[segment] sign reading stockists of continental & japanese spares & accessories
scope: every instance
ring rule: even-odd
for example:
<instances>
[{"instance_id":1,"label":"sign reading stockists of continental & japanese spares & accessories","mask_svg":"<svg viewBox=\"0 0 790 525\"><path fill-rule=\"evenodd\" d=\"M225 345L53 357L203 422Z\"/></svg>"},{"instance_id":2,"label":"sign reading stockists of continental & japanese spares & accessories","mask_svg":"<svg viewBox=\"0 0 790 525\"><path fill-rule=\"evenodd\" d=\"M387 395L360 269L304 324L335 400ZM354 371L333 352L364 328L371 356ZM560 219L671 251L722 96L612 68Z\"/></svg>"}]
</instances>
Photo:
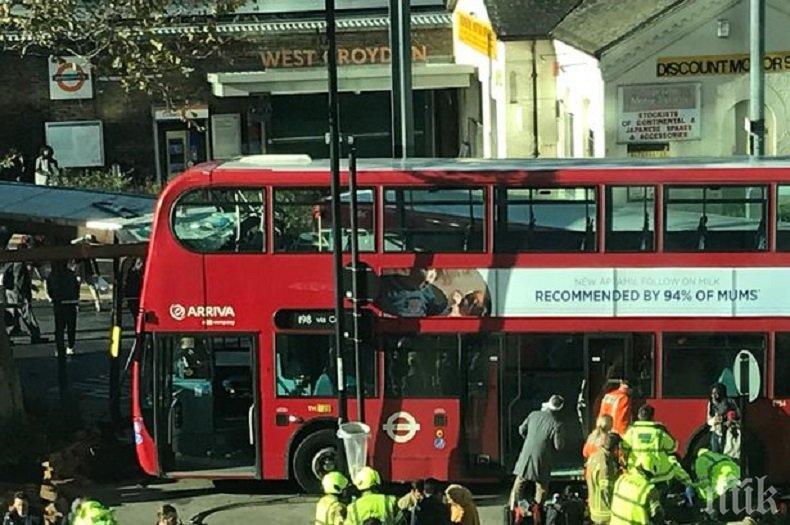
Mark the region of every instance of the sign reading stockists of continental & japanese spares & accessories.
<instances>
[{"instance_id":1,"label":"sign reading stockists of continental & japanese spares & accessories","mask_svg":"<svg viewBox=\"0 0 790 525\"><path fill-rule=\"evenodd\" d=\"M649 143L700 139L700 83L672 83L670 84L650 84L618 86L618 143Z\"/></svg>"}]
</instances>

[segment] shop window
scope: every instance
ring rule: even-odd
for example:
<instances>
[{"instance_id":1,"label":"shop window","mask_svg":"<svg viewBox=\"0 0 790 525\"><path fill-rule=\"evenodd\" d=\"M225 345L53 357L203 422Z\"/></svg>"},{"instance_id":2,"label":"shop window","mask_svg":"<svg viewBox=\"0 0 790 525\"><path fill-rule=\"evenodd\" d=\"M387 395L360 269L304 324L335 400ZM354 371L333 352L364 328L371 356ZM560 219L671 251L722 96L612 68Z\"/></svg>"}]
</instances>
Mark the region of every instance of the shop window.
<instances>
[{"instance_id":1,"label":"shop window","mask_svg":"<svg viewBox=\"0 0 790 525\"><path fill-rule=\"evenodd\" d=\"M172 220L175 236L184 246L199 252L245 253L259 253L265 251L264 204L264 191L260 189L204 189L188 192L180 198L175 207Z\"/></svg>"},{"instance_id":2,"label":"shop window","mask_svg":"<svg viewBox=\"0 0 790 525\"><path fill-rule=\"evenodd\" d=\"M606 250L616 252L647 252L654 251L655 217L655 188L651 186L616 186L606 188L606 225Z\"/></svg>"},{"instance_id":3,"label":"shop window","mask_svg":"<svg viewBox=\"0 0 790 525\"><path fill-rule=\"evenodd\" d=\"M484 251L484 190L476 188L414 189L385 189L385 216L384 220L385 238L385 252L408 252L459 253L480 252Z\"/></svg>"},{"instance_id":4,"label":"shop window","mask_svg":"<svg viewBox=\"0 0 790 525\"><path fill-rule=\"evenodd\" d=\"M665 334L663 340L664 365L663 370L663 397L674 398L707 398L714 383L722 383L727 387L728 395L734 397L737 393L735 375L738 371L735 362L737 354L743 350L749 351L755 358L760 368L760 375L764 378L764 368L766 337L762 334L729 333L731 334Z\"/></svg>"},{"instance_id":5,"label":"shop window","mask_svg":"<svg viewBox=\"0 0 790 525\"><path fill-rule=\"evenodd\" d=\"M332 356L333 336L328 334L277 334L276 339L275 359L276 373L276 392L278 397L335 397L337 393L337 374ZM375 352L365 349L361 354L366 397L375 396ZM353 350L349 348L343 351L346 389L349 396L356 395L356 379Z\"/></svg>"},{"instance_id":6,"label":"shop window","mask_svg":"<svg viewBox=\"0 0 790 525\"><path fill-rule=\"evenodd\" d=\"M777 223L776 227L777 233L777 250L782 251L790 251L790 186L779 186L777 193Z\"/></svg>"},{"instance_id":7,"label":"shop window","mask_svg":"<svg viewBox=\"0 0 790 525\"><path fill-rule=\"evenodd\" d=\"M767 250L766 232L767 186L674 186L665 188L665 224L664 245L666 251L685 252L717 252L762 251Z\"/></svg>"},{"instance_id":8,"label":"shop window","mask_svg":"<svg viewBox=\"0 0 790 525\"><path fill-rule=\"evenodd\" d=\"M596 189L588 187L564 187L560 188L500 188L497 194L496 205L496 250L500 252L596 252L596 216L597 204Z\"/></svg>"},{"instance_id":9,"label":"shop window","mask_svg":"<svg viewBox=\"0 0 790 525\"><path fill-rule=\"evenodd\" d=\"M386 384L386 396L392 398L432 398L458 396L460 387L458 361L460 347L457 335L420 335L414 336L391 337L387 339L385 348Z\"/></svg>"},{"instance_id":10,"label":"shop window","mask_svg":"<svg viewBox=\"0 0 790 525\"><path fill-rule=\"evenodd\" d=\"M775 352L774 385L774 398L790 398L790 333L779 333L776 335Z\"/></svg>"},{"instance_id":11,"label":"shop window","mask_svg":"<svg viewBox=\"0 0 790 525\"><path fill-rule=\"evenodd\" d=\"M327 188L275 188L274 193L274 234L275 252L331 252L333 248L332 239L333 223L331 205L331 191ZM359 250L368 252L375 250L374 219L374 190L370 188L362 188L357 191L357 234ZM349 251L351 244L350 213L350 195L348 191L341 193L341 222L343 251Z\"/></svg>"}]
</instances>

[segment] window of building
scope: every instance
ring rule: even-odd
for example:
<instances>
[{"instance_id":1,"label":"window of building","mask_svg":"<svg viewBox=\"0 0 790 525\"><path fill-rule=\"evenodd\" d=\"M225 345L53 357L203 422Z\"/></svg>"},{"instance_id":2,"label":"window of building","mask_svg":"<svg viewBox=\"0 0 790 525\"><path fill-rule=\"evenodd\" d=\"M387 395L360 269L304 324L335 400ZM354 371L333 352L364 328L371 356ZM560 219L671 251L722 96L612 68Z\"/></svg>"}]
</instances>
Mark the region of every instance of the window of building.
<instances>
[{"instance_id":1,"label":"window of building","mask_svg":"<svg viewBox=\"0 0 790 525\"><path fill-rule=\"evenodd\" d=\"M707 398L714 383L723 383L727 388L729 396L735 396L737 392L735 380L735 359L740 350L747 350L753 354L760 368L761 377L764 377L764 367L766 340L765 334L724 333L726 334L689 334L678 333L663 335L663 353L664 357L663 376L663 397L674 398Z\"/></svg>"},{"instance_id":2,"label":"window of building","mask_svg":"<svg viewBox=\"0 0 790 525\"><path fill-rule=\"evenodd\" d=\"M334 362L331 357L331 349L333 345L333 336L329 334L277 334L275 343L276 391L278 397L333 397L337 395L337 375ZM363 372L365 380L365 396L370 397L375 396L375 352L367 349L361 353ZM349 396L356 395L356 376L352 349L347 347L344 351L344 367L346 390Z\"/></svg>"},{"instance_id":3,"label":"window of building","mask_svg":"<svg viewBox=\"0 0 790 525\"><path fill-rule=\"evenodd\" d=\"M618 252L648 252L654 250L655 216L655 188L651 186L615 186L606 188L606 250Z\"/></svg>"},{"instance_id":4,"label":"window of building","mask_svg":"<svg viewBox=\"0 0 790 525\"><path fill-rule=\"evenodd\" d=\"M532 251L555 252L591 252L596 250L596 220L597 200L595 187L564 187L562 188L500 188L497 194L496 205L496 250L500 252L527 252Z\"/></svg>"},{"instance_id":5,"label":"window of building","mask_svg":"<svg viewBox=\"0 0 790 525\"><path fill-rule=\"evenodd\" d=\"M451 397L459 395L460 384L459 367L460 344L458 335L445 335L392 336L387 339L385 349L386 383L385 396L392 398L424 398Z\"/></svg>"},{"instance_id":6,"label":"window of building","mask_svg":"<svg viewBox=\"0 0 790 525\"><path fill-rule=\"evenodd\" d=\"M331 194L329 188L275 188L274 193L274 234L275 252L332 252L332 228ZM360 251L375 251L374 216L375 191L370 188L359 188L357 194L357 235ZM343 251L349 251L351 243L350 214L350 194L346 191L341 194L341 220Z\"/></svg>"},{"instance_id":7,"label":"window of building","mask_svg":"<svg viewBox=\"0 0 790 525\"><path fill-rule=\"evenodd\" d=\"M265 251L264 204L264 191L260 189L223 189L206 188L188 192L179 199L175 206L172 220L174 235L184 246L199 252L248 253L259 253Z\"/></svg>"},{"instance_id":8,"label":"window of building","mask_svg":"<svg viewBox=\"0 0 790 525\"><path fill-rule=\"evenodd\" d=\"M692 252L763 251L767 249L766 232L767 186L673 186L665 188L665 224L664 245L666 251Z\"/></svg>"},{"instance_id":9,"label":"window of building","mask_svg":"<svg viewBox=\"0 0 790 525\"><path fill-rule=\"evenodd\" d=\"M779 186L777 192L777 237L776 241L777 245L777 250L782 251L790 251L790 186Z\"/></svg>"},{"instance_id":10,"label":"window of building","mask_svg":"<svg viewBox=\"0 0 790 525\"><path fill-rule=\"evenodd\" d=\"M790 333L776 333L775 352L774 385L774 398L790 398Z\"/></svg>"},{"instance_id":11,"label":"window of building","mask_svg":"<svg viewBox=\"0 0 790 525\"><path fill-rule=\"evenodd\" d=\"M484 251L484 190L479 188L405 189L385 189L385 214L384 223L385 235L385 252L410 252L457 253L480 252Z\"/></svg>"}]
</instances>

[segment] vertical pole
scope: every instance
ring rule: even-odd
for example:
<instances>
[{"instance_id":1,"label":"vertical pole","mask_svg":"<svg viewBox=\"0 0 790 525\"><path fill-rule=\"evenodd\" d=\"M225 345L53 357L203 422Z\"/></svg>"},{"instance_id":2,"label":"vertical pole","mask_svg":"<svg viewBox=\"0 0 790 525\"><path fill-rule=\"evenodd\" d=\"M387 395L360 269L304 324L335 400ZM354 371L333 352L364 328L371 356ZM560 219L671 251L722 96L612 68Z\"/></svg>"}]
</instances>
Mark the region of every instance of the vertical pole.
<instances>
[{"instance_id":1,"label":"vertical pole","mask_svg":"<svg viewBox=\"0 0 790 525\"><path fill-rule=\"evenodd\" d=\"M119 428L120 418L120 369L119 352L121 339L122 297L122 282L119 257L115 256L112 267L113 275L112 306L109 362L109 403L110 419L114 429ZM113 243L118 244L117 237Z\"/></svg>"},{"instance_id":2,"label":"vertical pole","mask_svg":"<svg viewBox=\"0 0 790 525\"><path fill-rule=\"evenodd\" d=\"M348 137L349 151L349 181L350 203L351 254L351 298L352 307L354 356L356 383L357 421L365 423L364 392L364 376L361 364L361 345L359 325L360 312L359 283L359 255L357 230L358 226L357 222L358 216L356 177L357 173L356 158L356 150L353 137Z\"/></svg>"},{"instance_id":3,"label":"vertical pole","mask_svg":"<svg viewBox=\"0 0 790 525\"><path fill-rule=\"evenodd\" d=\"M405 158L414 155L413 104L412 77L412 60L410 2L402 0L390 0L389 8L392 90L392 126L393 158Z\"/></svg>"},{"instance_id":4,"label":"vertical pole","mask_svg":"<svg viewBox=\"0 0 790 525\"><path fill-rule=\"evenodd\" d=\"M344 313L342 282L342 234L340 196L340 134L337 67L337 50L335 20L335 0L325 0L326 11L325 15L327 43L328 91L328 117L329 131L328 136L330 159L332 210L332 226L333 270L335 301L335 314L334 355L337 372L338 419L341 424L347 419L345 384L345 377L343 367L343 349L345 334L343 325Z\"/></svg>"},{"instance_id":5,"label":"vertical pole","mask_svg":"<svg viewBox=\"0 0 790 525\"><path fill-rule=\"evenodd\" d=\"M532 112L533 144L533 157L538 158L539 156L539 134L538 129L539 125L538 118L538 93L537 86L538 82L537 63L537 51L536 40L533 39L531 44L532 62L531 74L532 84L532 101L533 105Z\"/></svg>"},{"instance_id":6,"label":"vertical pole","mask_svg":"<svg viewBox=\"0 0 790 525\"><path fill-rule=\"evenodd\" d=\"M763 63L763 59L765 52L765 0L750 0L750 146L750 153L752 157L761 157L765 155L765 131L764 108L764 83L765 75Z\"/></svg>"},{"instance_id":7,"label":"vertical pole","mask_svg":"<svg viewBox=\"0 0 790 525\"><path fill-rule=\"evenodd\" d=\"M749 476L750 468L749 462L750 458L745 431L747 427L746 414L749 401L750 391L750 360L748 355L745 353L740 356L739 369L740 380L739 405L741 416L741 465L743 480Z\"/></svg>"}]
</instances>

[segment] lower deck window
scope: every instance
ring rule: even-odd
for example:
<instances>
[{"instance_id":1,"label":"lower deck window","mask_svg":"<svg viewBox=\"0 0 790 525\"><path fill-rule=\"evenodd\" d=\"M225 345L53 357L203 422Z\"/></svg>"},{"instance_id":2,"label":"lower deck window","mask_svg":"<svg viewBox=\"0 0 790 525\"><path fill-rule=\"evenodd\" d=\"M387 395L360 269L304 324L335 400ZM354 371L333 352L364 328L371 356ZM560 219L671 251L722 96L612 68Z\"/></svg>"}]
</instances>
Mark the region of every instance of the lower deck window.
<instances>
[{"instance_id":1,"label":"lower deck window","mask_svg":"<svg viewBox=\"0 0 790 525\"><path fill-rule=\"evenodd\" d=\"M774 397L779 398L790 398L790 333L779 333L776 335L775 352L774 389Z\"/></svg>"},{"instance_id":2,"label":"lower deck window","mask_svg":"<svg viewBox=\"0 0 790 525\"><path fill-rule=\"evenodd\" d=\"M755 358L760 368L760 375L764 378L764 366L766 339L764 334L733 333L729 334L690 334L677 333L664 335L663 342L664 365L663 370L663 397L674 398L708 398L713 383L723 383L727 388L729 397L737 395L737 390L735 376L738 372L735 361L738 354L743 350L750 352Z\"/></svg>"},{"instance_id":3,"label":"lower deck window","mask_svg":"<svg viewBox=\"0 0 790 525\"><path fill-rule=\"evenodd\" d=\"M332 357L333 336L329 334L278 334L275 341L276 379L276 392L278 397L334 397L337 393L337 374ZM375 352L368 349L362 349L362 357L363 376L365 380L365 396L375 396ZM344 350L345 384L348 395L356 395L356 379L353 349Z\"/></svg>"},{"instance_id":4,"label":"lower deck window","mask_svg":"<svg viewBox=\"0 0 790 525\"><path fill-rule=\"evenodd\" d=\"M387 375L386 380L386 396L392 398L402 397L406 398L423 397L432 398L458 396L460 386L458 360L460 348L458 335L440 335L394 336L387 338L385 349Z\"/></svg>"}]
</instances>

